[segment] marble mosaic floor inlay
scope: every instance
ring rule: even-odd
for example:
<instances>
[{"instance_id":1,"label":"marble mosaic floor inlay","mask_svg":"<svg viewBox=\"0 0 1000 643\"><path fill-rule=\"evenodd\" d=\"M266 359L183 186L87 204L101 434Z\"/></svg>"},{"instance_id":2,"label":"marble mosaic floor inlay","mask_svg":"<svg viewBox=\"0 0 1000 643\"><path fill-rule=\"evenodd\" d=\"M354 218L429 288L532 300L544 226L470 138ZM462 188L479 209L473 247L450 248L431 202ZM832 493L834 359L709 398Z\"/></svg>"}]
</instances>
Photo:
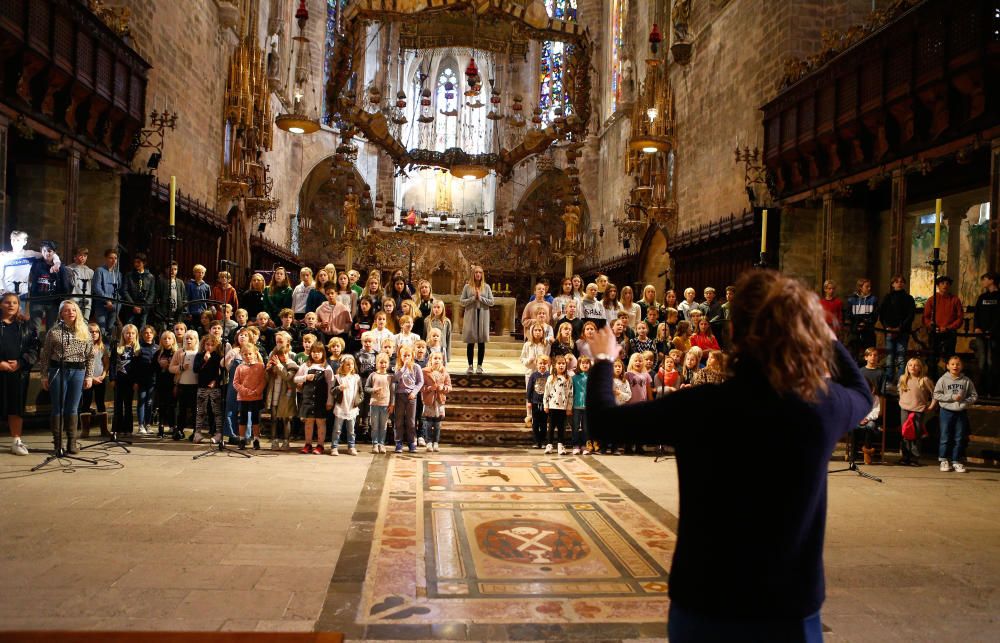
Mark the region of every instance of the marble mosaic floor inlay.
<instances>
[{"instance_id":1,"label":"marble mosaic floor inlay","mask_svg":"<svg viewBox=\"0 0 1000 643\"><path fill-rule=\"evenodd\" d=\"M514 455L435 454L426 458L397 457L389 458L372 537L366 572L355 624L439 625L451 623L610 624L665 622L669 603L666 594L669 565L675 543L674 533L583 459L526 454Z\"/></svg>"}]
</instances>

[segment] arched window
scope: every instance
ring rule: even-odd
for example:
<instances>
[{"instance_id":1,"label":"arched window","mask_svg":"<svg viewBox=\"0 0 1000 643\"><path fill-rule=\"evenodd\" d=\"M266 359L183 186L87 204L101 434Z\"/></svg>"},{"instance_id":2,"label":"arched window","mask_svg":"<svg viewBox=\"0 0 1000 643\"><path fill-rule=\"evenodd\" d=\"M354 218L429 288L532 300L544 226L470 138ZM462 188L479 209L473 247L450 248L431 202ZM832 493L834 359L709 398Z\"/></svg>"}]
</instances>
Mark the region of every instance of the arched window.
<instances>
[{"instance_id":1,"label":"arched window","mask_svg":"<svg viewBox=\"0 0 1000 643\"><path fill-rule=\"evenodd\" d=\"M609 92L607 103L608 107L607 117L613 115L617 110L622 100L622 61L625 33L625 26L628 21L626 0L611 0L610 11L610 81L608 86Z\"/></svg>"},{"instance_id":2,"label":"arched window","mask_svg":"<svg viewBox=\"0 0 1000 643\"><path fill-rule=\"evenodd\" d=\"M542 45L540 62L539 101L543 121L548 124L554 116L555 107L564 107L564 114L572 113L571 94L567 94L563 79L564 68L570 47L561 41L544 41ZM577 14L577 0L545 0L546 11L551 18L575 23Z\"/></svg>"},{"instance_id":3,"label":"arched window","mask_svg":"<svg viewBox=\"0 0 1000 643\"><path fill-rule=\"evenodd\" d=\"M454 59L450 57L441 64L436 82L435 101L436 112L435 117L436 133L435 150L440 151L457 146L458 120L458 108L459 84L455 69L456 65Z\"/></svg>"}]
</instances>

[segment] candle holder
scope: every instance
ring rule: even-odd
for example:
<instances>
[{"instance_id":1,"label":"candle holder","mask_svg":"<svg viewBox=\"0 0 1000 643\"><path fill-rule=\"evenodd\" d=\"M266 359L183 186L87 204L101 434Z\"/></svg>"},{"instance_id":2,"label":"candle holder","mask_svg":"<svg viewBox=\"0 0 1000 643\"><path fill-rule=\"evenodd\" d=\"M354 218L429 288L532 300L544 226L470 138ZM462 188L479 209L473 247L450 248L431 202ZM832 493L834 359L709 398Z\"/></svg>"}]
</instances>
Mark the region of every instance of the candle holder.
<instances>
[{"instance_id":1,"label":"candle holder","mask_svg":"<svg viewBox=\"0 0 1000 643\"><path fill-rule=\"evenodd\" d=\"M940 259L940 247L934 247L932 253L932 259L926 262L932 269L933 278L932 283L933 294L931 300L931 322L928 333L930 345L931 369L932 379L936 379L939 373L938 366L940 355L940 346L938 340L938 330L936 322L936 309L938 300L937 293L937 282L940 272L940 267L947 262Z\"/></svg>"},{"instance_id":2,"label":"candle holder","mask_svg":"<svg viewBox=\"0 0 1000 643\"><path fill-rule=\"evenodd\" d=\"M156 170L162 157L165 139L165 131L170 130L175 130L178 114L165 108L163 112L158 112L155 108L149 115L151 128L140 129L136 134L132 145L133 153L139 149L149 148L153 150L147 163L147 167L152 171Z\"/></svg>"}]
</instances>

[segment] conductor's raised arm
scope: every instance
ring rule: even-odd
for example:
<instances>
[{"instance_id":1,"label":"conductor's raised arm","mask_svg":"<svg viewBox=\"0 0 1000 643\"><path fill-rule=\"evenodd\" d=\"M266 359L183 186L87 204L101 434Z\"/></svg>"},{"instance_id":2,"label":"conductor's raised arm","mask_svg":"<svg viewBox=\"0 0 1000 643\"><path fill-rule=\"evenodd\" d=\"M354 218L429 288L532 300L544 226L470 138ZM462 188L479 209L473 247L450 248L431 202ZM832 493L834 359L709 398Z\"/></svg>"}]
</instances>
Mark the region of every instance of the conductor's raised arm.
<instances>
[{"instance_id":1,"label":"conductor's raised arm","mask_svg":"<svg viewBox=\"0 0 1000 643\"><path fill-rule=\"evenodd\" d=\"M617 357L620 350L611 328L606 326L598 332L589 345L594 359L594 364L589 373L586 398L588 423L596 433L614 434L616 443L631 443L674 445L677 434L675 421L665 422L666 418L675 416L681 405L673 401L677 394L641 403L617 406L613 390L613 362Z\"/></svg>"}]
</instances>

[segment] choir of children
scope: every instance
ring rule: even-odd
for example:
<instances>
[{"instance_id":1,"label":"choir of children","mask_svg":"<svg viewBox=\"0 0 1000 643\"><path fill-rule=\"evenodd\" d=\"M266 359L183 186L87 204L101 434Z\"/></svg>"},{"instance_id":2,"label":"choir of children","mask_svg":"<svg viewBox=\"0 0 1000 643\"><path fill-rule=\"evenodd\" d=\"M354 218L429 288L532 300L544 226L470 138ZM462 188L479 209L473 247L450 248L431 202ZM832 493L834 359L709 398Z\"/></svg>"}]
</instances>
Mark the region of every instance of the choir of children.
<instances>
[{"instance_id":1,"label":"choir of children","mask_svg":"<svg viewBox=\"0 0 1000 643\"><path fill-rule=\"evenodd\" d=\"M386 453L387 430L393 428L395 452L439 451L442 420L452 384L446 367L451 356L452 324L444 301L433 296L429 281L419 280L416 290L398 273L384 290L376 270L362 283L356 271L338 273L331 264L314 272L304 267L293 290L286 271L278 266L269 280L254 273L245 292L236 292L229 272L220 272L212 287L205 281L206 267L194 265L189 282L174 281L176 265L162 289L186 320L160 319L161 332L150 325L125 324L116 338L102 334L111 324L90 324L94 343L95 387L79 409L89 424L92 400L104 426L104 379L114 384L114 432L147 434L153 430L155 410L159 435L199 442L204 438L259 449L262 423L270 426L271 448L289 450L293 430L304 427L303 454L323 454L328 437L335 456L343 435L349 455L357 455L357 439L370 435L373 454ZM672 290L659 303L655 286L646 285L637 303L631 287L619 288L605 279L588 285L578 276L563 280L554 299L540 282L521 316L525 340L520 357L525 370L526 423L531 425L536 448L559 455L641 452L642 445L623 443L612 427L588 427L585 389L593 359L587 342L599 328L610 324L622 350L614 364L614 393L619 404L640 403L691 386L722 384L727 376L731 287L726 289L726 304L715 300L715 289L705 289L705 302L696 302L694 289L686 289L680 304ZM934 384L922 360L913 357L902 370L902 359L893 353L888 382L883 379L878 350L865 346L876 395L895 388L899 396L902 464L917 465L927 414L939 408L941 431L939 458L941 471L965 472L964 453L969 431L967 408L977 401L977 392L957 356L947 356L947 372ZM874 432L864 437L866 461L884 409L877 406L861 424ZM128 320L144 321L146 308L127 308ZM824 305L832 301L832 284L826 283Z\"/></svg>"}]
</instances>

